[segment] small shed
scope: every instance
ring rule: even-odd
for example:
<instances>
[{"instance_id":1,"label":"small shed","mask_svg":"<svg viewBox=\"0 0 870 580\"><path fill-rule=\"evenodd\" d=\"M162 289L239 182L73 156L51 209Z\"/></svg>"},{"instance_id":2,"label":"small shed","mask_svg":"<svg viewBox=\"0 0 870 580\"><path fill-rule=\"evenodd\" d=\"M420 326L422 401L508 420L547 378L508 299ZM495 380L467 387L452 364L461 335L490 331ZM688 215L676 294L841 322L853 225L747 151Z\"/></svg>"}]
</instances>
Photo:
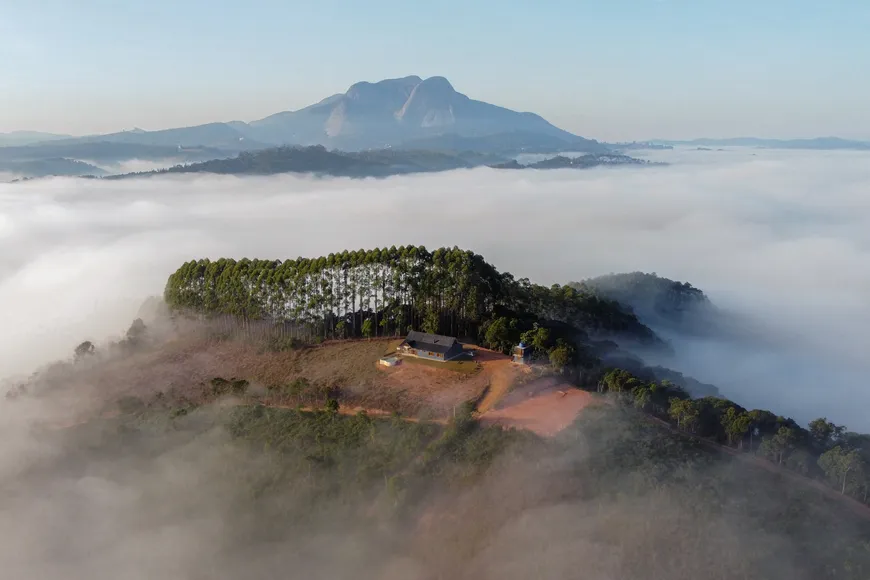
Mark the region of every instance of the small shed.
<instances>
[{"instance_id":1,"label":"small shed","mask_svg":"<svg viewBox=\"0 0 870 580\"><path fill-rule=\"evenodd\" d=\"M387 367L393 367L399 365L402 361L396 356L391 356L389 357L384 357L379 360L379 365Z\"/></svg>"},{"instance_id":2,"label":"small shed","mask_svg":"<svg viewBox=\"0 0 870 580\"><path fill-rule=\"evenodd\" d=\"M454 337L446 336L415 331L411 331L403 342L396 348L400 354L442 362L451 360L463 354L462 344Z\"/></svg>"},{"instance_id":3,"label":"small shed","mask_svg":"<svg viewBox=\"0 0 870 580\"><path fill-rule=\"evenodd\" d=\"M531 354L532 350L530 346L522 342L521 342L516 346L514 348L512 354L512 362L520 364L530 364L531 360Z\"/></svg>"}]
</instances>

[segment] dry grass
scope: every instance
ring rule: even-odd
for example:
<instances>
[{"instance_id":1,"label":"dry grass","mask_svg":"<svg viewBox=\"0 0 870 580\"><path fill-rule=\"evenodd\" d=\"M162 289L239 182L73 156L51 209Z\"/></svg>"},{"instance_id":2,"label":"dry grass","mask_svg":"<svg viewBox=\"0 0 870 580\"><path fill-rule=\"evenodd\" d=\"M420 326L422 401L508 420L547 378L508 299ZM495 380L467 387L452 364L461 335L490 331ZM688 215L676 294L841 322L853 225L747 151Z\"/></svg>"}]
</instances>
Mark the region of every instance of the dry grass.
<instances>
[{"instance_id":1,"label":"dry grass","mask_svg":"<svg viewBox=\"0 0 870 580\"><path fill-rule=\"evenodd\" d=\"M376 364L385 353L393 354L400 341L395 339L329 341L317 346L276 352L241 341L219 341L187 336L174 339L139 353L100 362L63 377L64 384L83 399L105 402L129 395L148 400L159 393L196 402L212 397L211 382L214 378L247 380L250 384L249 395L273 404L315 406L322 403L327 395L337 398L342 406L378 409L410 416L445 417L457 405L480 396L490 382L490 361L507 359L499 355L485 356L482 363L466 362L446 368L451 363L405 364L387 369ZM293 384L303 379L306 383L302 393Z\"/></svg>"},{"instance_id":2,"label":"dry grass","mask_svg":"<svg viewBox=\"0 0 870 580\"><path fill-rule=\"evenodd\" d=\"M481 367L477 362L472 360L450 361L441 362L427 359L409 356L402 357L403 364L419 364L442 370L451 371L463 374L473 374L480 371Z\"/></svg>"}]
</instances>

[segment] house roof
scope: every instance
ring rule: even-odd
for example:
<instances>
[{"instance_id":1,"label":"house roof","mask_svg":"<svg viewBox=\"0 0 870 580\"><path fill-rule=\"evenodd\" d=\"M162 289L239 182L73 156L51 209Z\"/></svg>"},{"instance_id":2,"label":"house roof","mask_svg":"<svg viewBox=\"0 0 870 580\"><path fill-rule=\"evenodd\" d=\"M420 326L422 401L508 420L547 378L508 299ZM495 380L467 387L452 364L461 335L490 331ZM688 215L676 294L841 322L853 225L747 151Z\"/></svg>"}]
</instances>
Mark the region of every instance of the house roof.
<instances>
[{"instance_id":1,"label":"house roof","mask_svg":"<svg viewBox=\"0 0 870 580\"><path fill-rule=\"evenodd\" d=\"M404 343L413 348L439 353L446 353L458 342L456 338L441 335L425 333L416 331L411 331L407 336Z\"/></svg>"}]
</instances>

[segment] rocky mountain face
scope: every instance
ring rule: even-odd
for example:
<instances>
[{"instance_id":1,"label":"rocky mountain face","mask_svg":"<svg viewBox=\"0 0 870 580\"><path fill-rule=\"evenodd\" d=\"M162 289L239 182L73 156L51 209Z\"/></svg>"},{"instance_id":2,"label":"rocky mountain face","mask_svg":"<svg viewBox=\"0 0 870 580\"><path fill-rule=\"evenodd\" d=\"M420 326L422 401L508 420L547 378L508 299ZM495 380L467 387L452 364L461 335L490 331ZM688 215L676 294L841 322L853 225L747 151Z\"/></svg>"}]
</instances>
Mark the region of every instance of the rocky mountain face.
<instances>
[{"instance_id":1,"label":"rocky mountain face","mask_svg":"<svg viewBox=\"0 0 870 580\"><path fill-rule=\"evenodd\" d=\"M526 132L556 137L572 143L577 137L552 125L538 115L518 112L473 99L456 91L446 78L436 76L424 80L416 75L402 78L384 80L376 83L362 82L354 84L346 93L332 96L316 104L297 111L280 113L248 124L247 135L254 140L274 143L319 144L344 149L374 148L400 145L406 142L438 135L451 134L463 137L480 137L499 133Z\"/></svg>"}]
</instances>

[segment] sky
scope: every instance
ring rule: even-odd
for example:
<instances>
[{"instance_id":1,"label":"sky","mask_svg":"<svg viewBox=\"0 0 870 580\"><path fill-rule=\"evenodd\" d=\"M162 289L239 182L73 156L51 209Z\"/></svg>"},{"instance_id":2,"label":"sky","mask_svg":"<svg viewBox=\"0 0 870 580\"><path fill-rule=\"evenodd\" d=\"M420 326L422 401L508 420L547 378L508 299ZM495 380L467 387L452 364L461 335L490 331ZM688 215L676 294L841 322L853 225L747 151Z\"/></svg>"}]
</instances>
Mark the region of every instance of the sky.
<instances>
[{"instance_id":1,"label":"sky","mask_svg":"<svg viewBox=\"0 0 870 580\"><path fill-rule=\"evenodd\" d=\"M429 248L460 246L480 253L497 268L542 284L565 283L608 273L642 271L692 283L730 313L727 320L747 320L764 341L675 337L676 357L654 361L718 386L724 395L747 407L769 409L805 423L818 416L870 433L866 328L870 328L870 153L760 150L698 151L688 149L650 153L672 166L508 173L487 168L375 180L319 179L289 175L267 177L191 176L115 181L56 178L0 186L0 357L2 374L29 374L38 364L71 356L74 347L86 338L99 344L126 331L147 296L161 295L168 275L186 261L206 257L281 259L319 256L350 249L422 244ZM435 205L419 204L421 197L443 200Z\"/></svg>"},{"instance_id":2,"label":"sky","mask_svg":"<svg viewBox=\"0 0 870 580\"><path fill-rule=\"evenodd\" d=\"M0 0L0 132L31 130L76 134L103 133L139 127L151 130L216 121L254 120L279 111L297 109L347 89L353 82L411 75L446 76L461 93L510 108L531 111L576 134L609 141L634 139L751 136L789 138L833 135L870 140L870 77L862 72L870 69L870 4L864 0L610 0L553 0L538 2L499 0L443 0L437 4L378 0L322 0L318 2L286 0L77 0Z\"/></svg>"}]
</instances>

